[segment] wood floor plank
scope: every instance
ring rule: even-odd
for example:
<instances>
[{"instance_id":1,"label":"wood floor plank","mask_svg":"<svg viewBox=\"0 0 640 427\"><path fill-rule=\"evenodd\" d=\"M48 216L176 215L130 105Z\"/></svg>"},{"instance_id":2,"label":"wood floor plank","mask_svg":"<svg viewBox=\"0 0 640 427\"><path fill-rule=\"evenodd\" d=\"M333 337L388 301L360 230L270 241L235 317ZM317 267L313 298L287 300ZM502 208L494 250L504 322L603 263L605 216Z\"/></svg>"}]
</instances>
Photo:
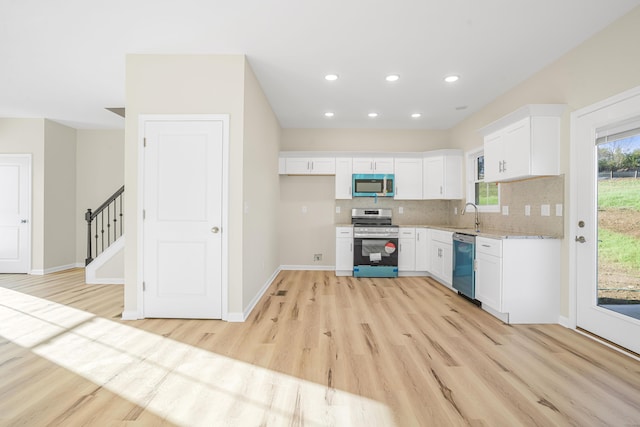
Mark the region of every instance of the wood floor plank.
<instances>
[{"instance_id":1,"label":"wood floor plank","mask_svg":"<svg viewBox=\"0 0 640 427\"><path fill-rule=\"evenodd\" d=\"M404 277L391 279L336 277L329 271L281 271L245 323L184 319L149 319L125 322L121 320L123 290L121 285L85 285L83 269L77 269L44 276L0 275L0 361L0 425L145 425L376 426L471 426L588 425L632 426L640 423L640 362L559 325L505 325L429 277Z\"/></svg>"}]
</instances>

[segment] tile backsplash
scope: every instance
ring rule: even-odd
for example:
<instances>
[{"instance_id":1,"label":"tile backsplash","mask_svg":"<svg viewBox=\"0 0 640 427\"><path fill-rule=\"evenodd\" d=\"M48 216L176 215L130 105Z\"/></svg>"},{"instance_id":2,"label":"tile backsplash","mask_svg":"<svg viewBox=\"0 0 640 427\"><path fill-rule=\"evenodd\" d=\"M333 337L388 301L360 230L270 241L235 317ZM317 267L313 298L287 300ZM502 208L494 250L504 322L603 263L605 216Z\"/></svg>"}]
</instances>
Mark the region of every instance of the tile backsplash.
<instances>
[{"instance_id":1,"label":"tile backsplash","mask_svg":"<svg viewBox=\"0 0 640 427\"><path fill-rule=\"evenodd\" d=\"M559 176L544 177L500 184L501 212L493 213L480 213L481 228L511 232L536 234L562 237L564 224L564 175ZM416 201L405 201L383 198L374 199L370 198L357 198L350 200L335 200L335 207L340 209L340 213L335 213L335 224L349 224L351 220L351 208L376 207L393 209L393 223L399 225L449 225L457 227L473 227L474 215L460 215L466 202L461 200L445 201L436 200Z\"/></svg>"}]
</instances>

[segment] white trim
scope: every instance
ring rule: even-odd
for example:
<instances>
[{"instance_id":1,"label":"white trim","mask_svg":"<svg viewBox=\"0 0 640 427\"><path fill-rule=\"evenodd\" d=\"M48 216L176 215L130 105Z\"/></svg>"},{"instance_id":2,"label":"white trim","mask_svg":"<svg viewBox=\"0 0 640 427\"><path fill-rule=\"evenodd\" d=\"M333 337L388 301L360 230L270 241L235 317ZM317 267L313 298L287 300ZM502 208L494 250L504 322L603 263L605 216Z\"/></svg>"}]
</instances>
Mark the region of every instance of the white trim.
<instances>
[{"instance_id":1,"label":"white trim","mask_svg":"<svg viewBox=\"0 0 640 427\"><path fill-rule=\"evenodd\" d=\"M137 230L138 237L137 252L138 256L137 263L137 318L144 319L143 273L143 245L144 239L143 232L142 209L144 198L144 151L145 123L156 121L218 121L223 123L222 152L222 222L221 226L222 234L221 287L221 320L228 320L228 276L229 261L228 259L229 237L228 229L229 207L229 148L230 142L229 114L139 114L138 119L138 171Z\"/></svg>"},{"instance_id":2,"label":"white trim","mask_svg":"<svg viewBox=\"0 0 640 427\"><path fill-rule=\"evenodd\" d=\"M35 275L44 275L71 269L84 267L84 265L80 263L73 263L71 264L57 266L44 269L34 269L28 274Z\"/></svg>"},{"instance_id":3,"label":"white trim","mask_svg":"<svg viewBox=\"0 0 640 427\"><path fill-rule=\"evenodd\" d=\"M563 316L559 316L558 323L560 325L566 328L573 329L575 329L575 324L573 327L571 324L571 319L568 317Z\"/></svg>"},{"instance_id":4,"label":"white trim","mask_svg":"<svg viewBox=\"0 0 640 427\"><path fill-rule=\"evenodd\" d=\"M631 353L609 343L591 334L586 333L578 329L575 329L576 332L601 344L605 346L631 358L637 361L640 361L640 357L638 357Z\"/></svg>"},{"instance_id":5,"label":"white trim","mask_svg":"<svg viewBox=\"0 0 640 427\"><path fill-rule=\"evenodd\" d=\"M128 311L123 311L121 315L121 319L127 321L143 319L143 317L140 317L138 311L136 310L132 310Z\"/></svg>"},{"instance_id":6,"label":"white trim","mask_svg":"<svg viewBox=\"0 0 640 427\"><path fill-rule=\"evenodd\" d=\"M101 267L118 253L124 250L126 240L124 235L122 235L105 250L96 257L90 264L85 267L85 282L88 284L124 284L124 265L123 268L123 277L111 278L100 278L96 277L97 270Z\"/></svg>"},{"instance_id":7,"label":"white trim","mask_svg":"<svg viewBox=\"0 0 640 427\"><path fill-rule=\"evenodd\" d=\"M304 265L281 265L279 270L286 271L298 271L302 270L317 271L335 271L335 266L326 266Z\"/></svg>"},{"instance_id":8,"label":"white trim","mask_svg":"<svg viewBox=\"0 0 640 427\"><path fill-rule=\"evenodd\" d=\"M484 145L468 151L464 153L466 169L466 203L475 203L475 162L470 162L470 157L476 158L480 152L484 154ZM498 184L498 197L499 205L477 205L478 212L489 213L496 213L501 212L500 203L500 187Z\"/></svg>"},{"instance_id":9,"label":"white trim","mask_svg":"<svg viewBox=\"0 0 640 427\"><path fill-rule=\"evenodd\" d=\"M245 309L243 313L233 313L229 315L227 321L232 322L244 322L249 316L252 311L266 292L281 271L278 267L271 276L267 280L263 286L256 294L249 303Z\"/></svg>"}]
</instances>

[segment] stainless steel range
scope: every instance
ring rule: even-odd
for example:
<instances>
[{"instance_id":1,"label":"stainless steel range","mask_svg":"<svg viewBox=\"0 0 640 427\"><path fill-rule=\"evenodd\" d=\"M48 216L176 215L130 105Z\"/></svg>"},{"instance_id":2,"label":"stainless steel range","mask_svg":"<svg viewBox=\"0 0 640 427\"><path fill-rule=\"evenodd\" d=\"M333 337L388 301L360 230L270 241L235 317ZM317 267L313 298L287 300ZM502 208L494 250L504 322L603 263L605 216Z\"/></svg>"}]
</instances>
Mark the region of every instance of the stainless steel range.
<instances>
[{"instance_id":1,"label":"stainless steel range","mask_svg":"<svg viewBox=\"0 0 640 427\"><path fill-rule=\"evenodd\" d=\"M353 208L352 213L352 223L354 227L354 277L398 277L398 243L399 227L392 224L392 209L378 208Z\"/></svg>"}]
</instances>

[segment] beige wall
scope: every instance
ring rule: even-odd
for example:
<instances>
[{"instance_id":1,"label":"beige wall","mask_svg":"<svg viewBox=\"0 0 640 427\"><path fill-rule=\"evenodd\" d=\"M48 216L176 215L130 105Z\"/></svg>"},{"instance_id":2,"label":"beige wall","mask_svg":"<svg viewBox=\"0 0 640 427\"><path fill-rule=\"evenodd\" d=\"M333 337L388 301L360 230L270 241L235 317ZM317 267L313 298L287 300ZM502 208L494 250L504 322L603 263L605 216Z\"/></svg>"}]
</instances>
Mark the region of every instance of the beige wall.
<instances>
[{"instance_id":1,"label":"beige wall","mask_svg":"<svg viewBox=\"0 0 640 427\"><path fill-rule=\"evenodd\" d=\"M45 159L44 206L45 210L44 227L44 271L66 267L74 267L76 258L76 222L76 130L45 119L44 151Z\"/></svg>"},{"instance_id":2,"label":"beige wall","mask_svg":"<svg viewBox=\"0 0 640 427\"><path fill-rule=\"evenodd\" d=\"M404 152L419 152L444 148L448 148L450 144L449 132L440 130L410 130L376 129L282 129L281 151L329 151Z\"/></svg>"},{"instance_id":3,"label":"beige wall","mask_svg":"<svg viewBox=\"0 0 640 427\"><path fill-rule=\"evenodd\" d=\"M44 175L45 171L44 164L45 160L44 149L44 119L12 119L0 119L0 153L9 154L32 154L32 215L31 219L32 231L31 237L32 247L31 270L40 272L44 271L44 220L45 216L44 209Z\"/></svg>"},{"instance_id":4,"label":"beige wall","mask_svg":"<svg viewBox=\"0 0 640 427\"><path fill-rule=\"evenodd\" d=\"M570 180L570 112L592 104L608 97L640 85L640 58L637 54L637 42L640 38L640 8L637 8L592 38L496 100L451 130L452 147L468 150L482 145L482 137L476 130L525 104L536 103L563 103L568 105L568 109L562 120L561 159L561 173L565 174L564 203L565 209L564 221L565 237L562 248L562 283L561 314L565 316L569 315L569 252L571 243L569 216L573 208L569 203L571 196L569 192ZM516 192L518 184L512 184Z\"/></svg>"},{"instance_id":5,"label":"beige wall","mask_svg":"<svg viewBox=\"0 0 640 427\"><path fill-rule=\"evenodd\" d=\"M280 139L280 126L249 64L245 62L243 167L243 211L242 240L243 262L242 278L243 286L243 310L247 308L251 301L268 281L269 278L279 267L277 232L279 197L278 158Z\"/></svg>"},{"instance_id":6,"label":"beige wall","mask_svg":"<svg viewBox=\"0 0 640 427\"><path fill-rule=\"evenodd\" d=\"M136 314L138 309L137 292L138 238L138 213L141 208L138 204L138 122L140 114L228 114L230 118L229 189L229 223L228 228L229 248L228 253L229 289L228 308L230 312L242 312L242 260L243 146L243 119L244 55L128 55L126 62L126 96L127 116L125 128L125 203L126 207L125 224L127 238L125 252L125 312Z\"/></svg>"},{"instance_id":7,"label":"beige wall","mask_svg":"<svg viewBox=\"0 0 640 427\"><path fill-rule=\"evenodd\" d=\"M118 189L124 184L124 130L77 130L76 159L76 206L75 210L76 238L76 263L83 264L86 258L86 238L87 229L84 215L87 209L95 210L99 206Z\"/></svg>"}]
</instances>

